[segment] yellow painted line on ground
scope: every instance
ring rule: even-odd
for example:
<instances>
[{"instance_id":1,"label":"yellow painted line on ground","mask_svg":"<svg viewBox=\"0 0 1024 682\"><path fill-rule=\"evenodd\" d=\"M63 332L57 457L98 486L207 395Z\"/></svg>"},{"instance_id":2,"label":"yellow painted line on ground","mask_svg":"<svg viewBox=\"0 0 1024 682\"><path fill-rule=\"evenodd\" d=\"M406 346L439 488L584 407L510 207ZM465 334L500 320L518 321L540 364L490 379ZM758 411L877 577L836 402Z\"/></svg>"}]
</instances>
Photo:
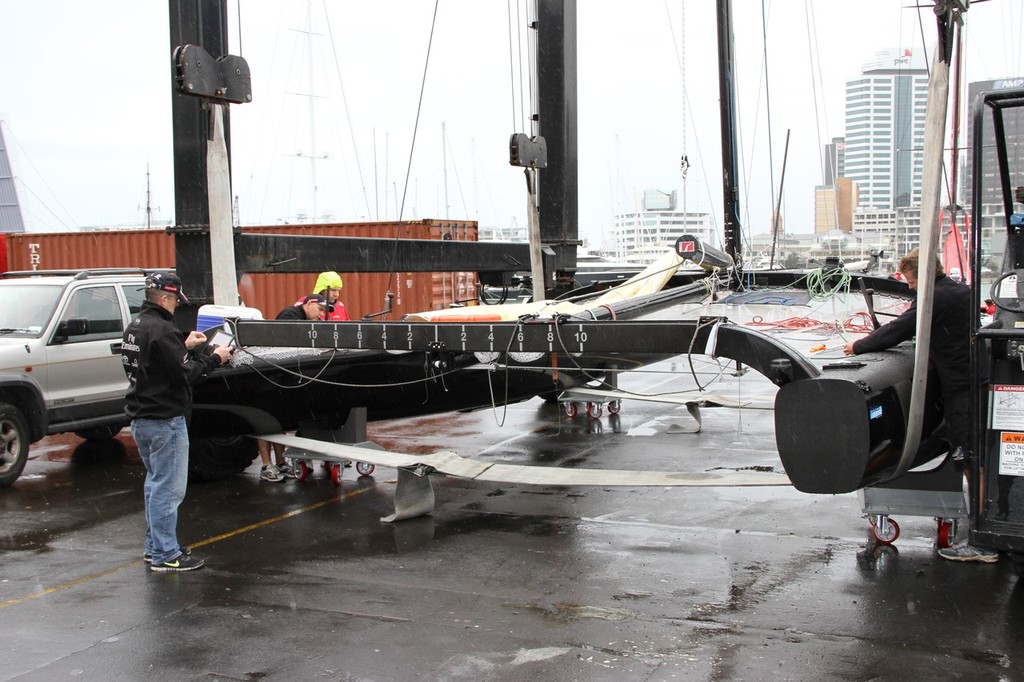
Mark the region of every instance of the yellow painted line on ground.
<instances>
[{"instance_id":1,"label":"yellow painted line on ground","mask_svg":"<svg viewBox=\"0 0 1024 682\"><path fill-rule=\"evenodd\" d=\"M244 527L194 543L189 546L193 548L207 546L272 524L280 521L330 505L366 492L375 489L376 485L333 497ZM67 589L144 564L144 560L140 559L135 561L49 587L27 595L0 602L0 608L11 606ZM387 481L384 483L393 483L396 481Z\"/></svg>"}]
</instances>

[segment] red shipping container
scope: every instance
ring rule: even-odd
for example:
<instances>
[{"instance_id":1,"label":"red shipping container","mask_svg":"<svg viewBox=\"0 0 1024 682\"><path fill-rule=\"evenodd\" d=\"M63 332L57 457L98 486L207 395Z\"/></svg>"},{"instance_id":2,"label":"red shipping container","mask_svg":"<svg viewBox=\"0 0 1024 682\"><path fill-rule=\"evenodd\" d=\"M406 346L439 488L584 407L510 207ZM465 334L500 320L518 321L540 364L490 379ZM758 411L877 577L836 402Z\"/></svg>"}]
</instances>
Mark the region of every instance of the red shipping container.
<instances>
[{"instance_id":1,"label":"red shipping container","mask_svg":"<svg viewBox=\"0 0 1024 682\"><path fill-rule=\"evenodd\" d=\"M56 233L27 233L9 234L0 256L10 270L68 270L94 268L120 268L165 269L174 267L174 238L162 229L152 230L120 230ZM397 273L340 273L344 283L341 299L353 319L384 311L387 293L392 291L394 312L387 319L398 319L403 314L447 307L454 302L474 298L476 290L476 275L470 272ZM422 220L384 223L314 224L244 227L242 231L248 233L285 234L415 239L448 239L477 241L477 224L470 221ZM240 274L239 293L246 305L259 308L267 318L273 318L282 309L311 291L318 273Z\"/></svg>"}]
</instances>

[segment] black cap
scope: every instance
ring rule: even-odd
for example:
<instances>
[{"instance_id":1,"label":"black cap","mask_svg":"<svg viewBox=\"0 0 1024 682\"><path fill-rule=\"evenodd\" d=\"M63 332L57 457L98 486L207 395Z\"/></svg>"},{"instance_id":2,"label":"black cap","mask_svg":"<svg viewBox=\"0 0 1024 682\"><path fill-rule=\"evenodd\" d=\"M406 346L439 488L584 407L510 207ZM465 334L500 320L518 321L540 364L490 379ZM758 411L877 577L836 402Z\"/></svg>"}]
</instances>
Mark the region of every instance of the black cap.
<instances>
[{"instance_id":1,"label":"black cap","mask_svg":"<svg viewBox=\"0 0 1024 682\"><path fill-rule=\"evenodd\" d=\"M160 290L176 294L179 301L188 305L189 302L182 290L181 280L174 274L170 273L157 272L146 277L146 288Z\"/></svg>"},{"instance_id":2,"label":"black cap","mask_svg":"<svg viewBox=\"0 0 1024 682\"><path fill-rule=\"evenodd\" d=\"M322 305L326 306L327 302L325 297L319 294L309 294L303 298L302 303L303 305L311 301L314 301Z\"/></svg>"}]
</instances>

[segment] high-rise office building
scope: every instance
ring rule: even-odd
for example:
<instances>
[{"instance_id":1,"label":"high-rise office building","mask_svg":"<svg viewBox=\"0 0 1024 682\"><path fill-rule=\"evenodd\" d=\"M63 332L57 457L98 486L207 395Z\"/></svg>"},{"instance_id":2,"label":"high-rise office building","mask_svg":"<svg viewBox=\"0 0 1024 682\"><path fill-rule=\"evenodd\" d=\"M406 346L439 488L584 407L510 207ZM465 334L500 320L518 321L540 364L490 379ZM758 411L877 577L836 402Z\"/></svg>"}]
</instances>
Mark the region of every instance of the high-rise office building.
<instances>
[{"instance_id":1,"label":"high-rise office building","mask_svg":"<svg viewBox=\"0 0 1024 682\"><path fill-rule=\"evenodd\" d=\"M845 139L841 137L834 137L829 144L825 145L823 160L823 165L824 185L834 185L836 178L845 177Z\"/></svg>"},{"instance_id":2,"label":"high-rise office building","mask_svg":"<svg viewBox=\"0 0 1024 682\"><path fill-rule=\"evenodd\" d=\"M1001 262L1006 240L1006 218L999 178L997 158L995 152L991 113L987 109L984 113L983 134L983 143L986 149L981 180L982 189L981 215L972 216L972 225L981 231L981 243L982 259L997 267ZM1020 184L1020 169L1024 167L1024 107L1005 110L1003 125L1007 144L1008 166L1011 172L1011 187ZM959 203L970 211L973 206L973 149L971 145L974 134L974 121L968 117L966 127L967 131L966 158L962 179ZM968 115L971 116L971 105L979 94L985 92L1024 88L1024 76L969 83L968 88ZM1020 204L1014 204L1013 210L1020 210Z\"/></svg>"},{"instance_id":3,"label":"high-rise office building","mask_svg":"<svg viewBox=\"0 0 1024 682\"><path fill-rule=\"evenodd\" d=\"M863 65L861 76L848 80L846 86L846 121L843 166L843 175L857 183L860 209L893 209L920 205L923 164L923 149L928 80L925 58L910 51L890 49L876 53L875 57Z\"/></svg>"}]
</instances>

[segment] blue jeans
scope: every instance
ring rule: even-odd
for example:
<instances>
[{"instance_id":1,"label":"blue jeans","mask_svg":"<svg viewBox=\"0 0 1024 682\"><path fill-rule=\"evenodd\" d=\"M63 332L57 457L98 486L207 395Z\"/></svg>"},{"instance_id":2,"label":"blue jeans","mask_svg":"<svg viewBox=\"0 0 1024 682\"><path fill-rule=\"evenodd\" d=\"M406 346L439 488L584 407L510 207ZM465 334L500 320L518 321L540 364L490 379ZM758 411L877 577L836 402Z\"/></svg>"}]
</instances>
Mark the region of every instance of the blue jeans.
<instances>
[{"instance_id":1,"label":"blue jeans","mask_svg":"<svg viewBox=\"0 0 1024 682\"><path fill-rule=\"evenodd\" d=\"M180 416L169 419L136 419L131 422L131 431L147 471L144 486L145 509L147 525L145 541L145 552L151 555L153 565L174 559L181 553L176 534L178 508L185 496L187 484L189 443L185 418Z\"/></svg>"}]
</instances>

